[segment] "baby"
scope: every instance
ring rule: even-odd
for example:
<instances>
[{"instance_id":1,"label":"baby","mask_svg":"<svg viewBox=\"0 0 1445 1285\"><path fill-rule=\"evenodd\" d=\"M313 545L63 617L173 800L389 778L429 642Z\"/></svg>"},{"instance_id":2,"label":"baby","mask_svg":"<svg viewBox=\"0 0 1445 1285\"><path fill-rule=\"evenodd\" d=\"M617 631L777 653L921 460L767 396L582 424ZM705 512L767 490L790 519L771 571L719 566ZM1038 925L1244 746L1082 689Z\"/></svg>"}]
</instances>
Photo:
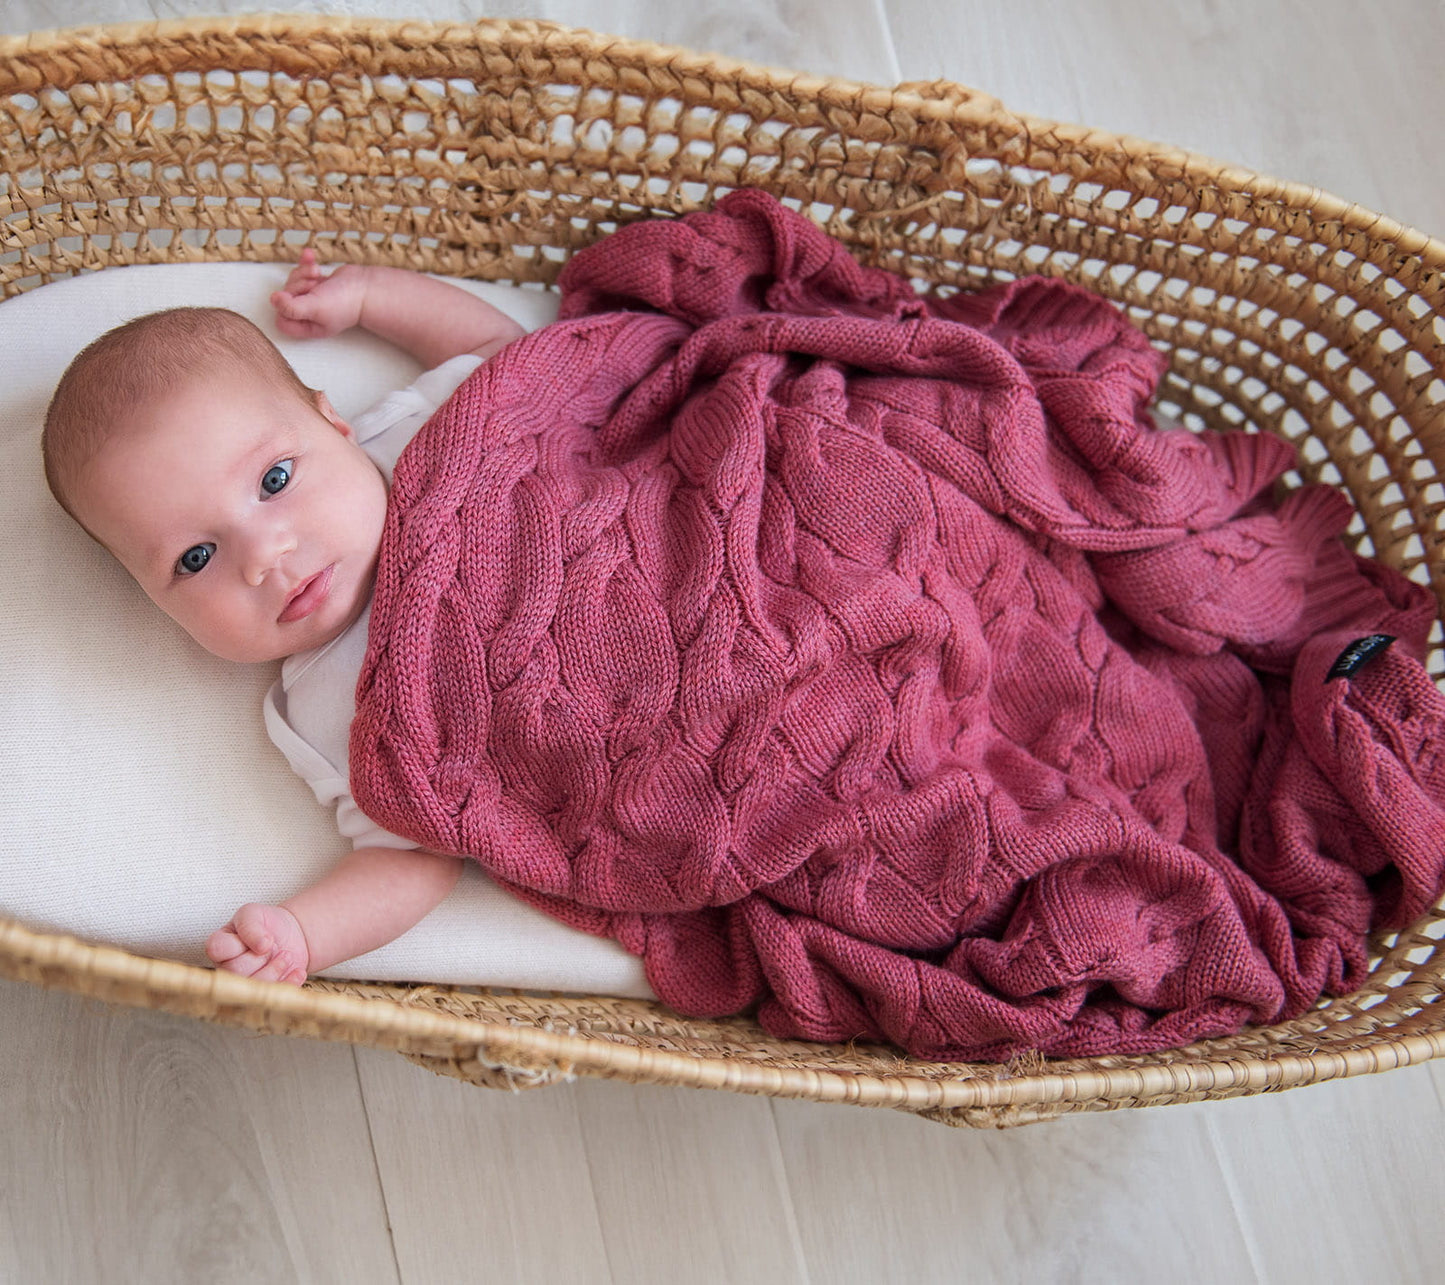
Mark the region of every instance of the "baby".
<instances>
[{"instance_id":1,"label":"baby","mask_svg":"<svg viewBox=\"0 0 1445 1285\"><path fill-rule=\"evenodd\" d=\"M241 316L221 309L182 308L138 318L103 335L77 356L61 380L47 414L43 438L46 477L57 500L86 531L111 552L155 603L207 650L229 661L258 662L324 656L347 635L363 640L387 504L388 479L323 393L308 389L262 332ZM318 883L276 906L247 904L207 940L206 953L218 966L245 976L299 983L310 973L381 946L416 924L450 892L460 874L461 859L426 852L362 824L364 840ZM280 331L293 338L326 337L359 326L399 346L430 371L456 358L486 360L524 332L514 321L468 292L422 275L391 268L344 266L326 276L307 249L283 288L271 296ZM432 384L432 402L441 400L478 363L474 360Z\"/></svg>"}]
</instances>

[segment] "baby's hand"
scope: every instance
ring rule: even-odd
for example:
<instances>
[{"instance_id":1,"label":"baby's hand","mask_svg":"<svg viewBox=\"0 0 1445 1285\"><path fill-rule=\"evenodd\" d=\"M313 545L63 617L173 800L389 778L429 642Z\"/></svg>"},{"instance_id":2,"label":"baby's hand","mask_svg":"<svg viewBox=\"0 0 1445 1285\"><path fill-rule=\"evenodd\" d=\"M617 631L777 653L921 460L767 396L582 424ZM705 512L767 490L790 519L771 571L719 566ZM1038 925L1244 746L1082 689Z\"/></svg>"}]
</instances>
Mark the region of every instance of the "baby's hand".
<instances>
[{"instance_id":1,"label":"baby's hand","mask_svg":"<svg viewBox=\"0 0 1445 1285\"><path fill-rule=\"evenodd\" d=\"M292 912L282 907L252 903L242 906L225 927L212 934L206 944L206 954L219 967L243 976L301 984L306 980L309 963L309 952L301 926Z\"/></svg>"},{"instance_id":2,"label":"baby's hand","mask_svg":"<svg viewBox=\"0 0 1445 1285\"><path fill-rule=\"evenodd\" d=\"M327 277L318 266L314 250L306 248L282 289L272 293L270 300L277 314L277 324L282 333L293 338L324 338L349 329L359 324L365 296L365 270L351 265L342 265Z\"/></svg>"}]
</instances>

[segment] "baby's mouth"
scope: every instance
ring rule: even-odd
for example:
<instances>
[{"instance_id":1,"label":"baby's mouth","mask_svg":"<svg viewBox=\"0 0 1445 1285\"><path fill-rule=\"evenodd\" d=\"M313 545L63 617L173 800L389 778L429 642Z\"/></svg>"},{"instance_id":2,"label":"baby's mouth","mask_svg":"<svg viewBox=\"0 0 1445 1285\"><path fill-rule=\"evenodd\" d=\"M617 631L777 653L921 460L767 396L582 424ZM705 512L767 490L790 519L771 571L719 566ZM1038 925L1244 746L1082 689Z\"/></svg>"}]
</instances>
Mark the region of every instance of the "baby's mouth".
<instances>
[{"instance_id":1,"label":"baby's mouth","mask_svg":"<svg viewBox=\"0 0 1445 1285\"><path fill-rule=\"evenodd\" d=\"M287 623L302 619L316 610L328 597L335 564L330 565L301 583L291 594L278 618L278 623Z\"/></svg>"}]
</instances>

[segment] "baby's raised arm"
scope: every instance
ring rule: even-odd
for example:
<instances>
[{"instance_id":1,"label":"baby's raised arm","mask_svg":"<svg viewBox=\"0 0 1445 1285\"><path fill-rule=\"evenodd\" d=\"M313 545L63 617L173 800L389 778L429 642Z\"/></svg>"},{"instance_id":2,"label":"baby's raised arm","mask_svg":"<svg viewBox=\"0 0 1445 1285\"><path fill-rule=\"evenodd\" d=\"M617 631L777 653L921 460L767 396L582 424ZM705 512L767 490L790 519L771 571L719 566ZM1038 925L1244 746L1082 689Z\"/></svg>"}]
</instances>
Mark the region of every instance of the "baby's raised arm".
<instances>
[{"instance_id":1,"label":"baby's raised arm","mask_svg":"<svg viewBox=\"0 0 1445 1285\"><path fill-rule=\"evenodd\" d=\"M281 332L293 338L328 337L357 325L400 347L429 369L457 355L475 353L485 359L526 332L517 323L495 308L462 289L417 272L380 266L343 265L327 276L318 265L314 251L307 248L282 289L270 296Z\"/></svg>"},{"instance_id":2,"label":"baby's raised arm","mask_svg":"<svg viewBox=\"0 0 1445 1285\"><path fill-rule=\"evenodd\" d=\"M461 871L462 859L424 851L371 847L352 850L320 881L276 906L248 903L237 911L230 922L207 939L206 954L217 966L244 976L299 983L308 975L386 944L416 924L451 891Z\"/></svg>"}]
</instances>

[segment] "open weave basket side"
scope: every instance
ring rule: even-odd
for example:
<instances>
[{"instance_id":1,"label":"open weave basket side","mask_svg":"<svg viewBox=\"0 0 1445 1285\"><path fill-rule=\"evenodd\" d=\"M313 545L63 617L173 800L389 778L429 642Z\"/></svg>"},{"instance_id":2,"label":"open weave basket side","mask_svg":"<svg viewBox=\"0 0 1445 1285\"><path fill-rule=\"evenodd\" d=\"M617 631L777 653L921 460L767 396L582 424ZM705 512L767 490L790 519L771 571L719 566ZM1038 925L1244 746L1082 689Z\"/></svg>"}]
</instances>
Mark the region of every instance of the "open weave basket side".
<instances>
[{"instance_id":1,"label":"open weave basket side","mask_svg":"<svg viewBox=\"0 0 1445 1285\"><path fill-rule=\"evenodd\" d=\"M944 292L1034 272L1074 280L1116 300L1172 359L1160 404L1190 425L1278 432L1300 448L1299 479L1336 484L1355 502L1360 547L1445 594L1442 349L1445 245L1338 199L1165 147L1017 115L987 96L942 81L887 89L784 72L530 22L484 22L472 28L357 20L269 18L137 25L0 40L0 283L6 296L81 271L129 263L293 258L309 243L325 258L546 285L573 251L629 220L703 208L732 187L759 186L809 214L861 258ZM880 1048L777 1042L749 1021L691 1021L648 1002L313 981L301 990L128 954L0 920L0 974L102 998L251 1028L394 1048L427 1066L483 1085L525 1087L579 1074L905 1108L951 1124L1012 1125L1063 1113L1235 1096L1402 1065L1445 1053L1445 910L1377 940L1367 987L1291 1022L1156 1055L994 1065L926 1064ZM1442 669L1437 626L1431 672Z\"/></svg>"}]
</instances>

